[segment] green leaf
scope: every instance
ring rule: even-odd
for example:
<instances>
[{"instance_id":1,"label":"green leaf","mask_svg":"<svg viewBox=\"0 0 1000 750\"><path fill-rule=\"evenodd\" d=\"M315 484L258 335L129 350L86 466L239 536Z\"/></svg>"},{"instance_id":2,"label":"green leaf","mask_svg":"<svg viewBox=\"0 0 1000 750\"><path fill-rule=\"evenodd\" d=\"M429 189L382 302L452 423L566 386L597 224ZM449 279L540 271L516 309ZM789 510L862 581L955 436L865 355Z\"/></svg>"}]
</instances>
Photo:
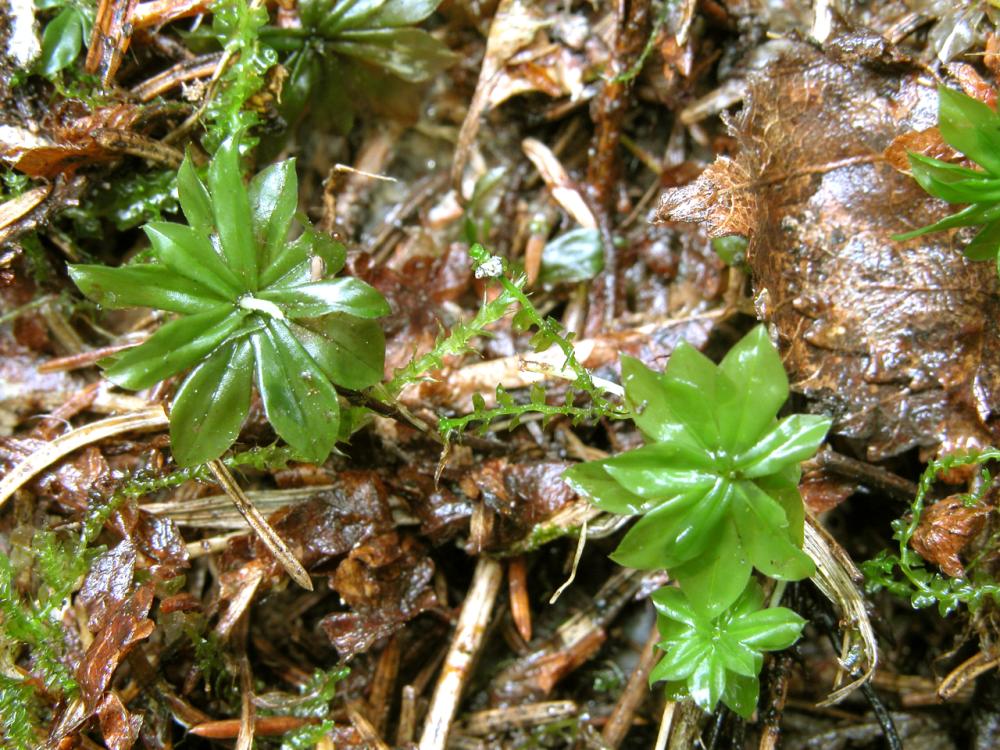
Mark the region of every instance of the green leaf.
<instances>
[{"instance_id":1,"label":"green leaf","mask_svg":"<svg viewBox=\"0 0 1000 750\"><path fill-rule=\"evenodd\" d=\"M166 267L178 274L212 289L220 298L235 301L242 289L241 282L226 265L212 247L209 238L199 234L191 227L180 224L164 222L152 222L143 227L151 243L154 254Z\"/></svg>"},{"instance_id":2,"label":"green leaf","mask_svg":"<svg viewBox=\"0 0 1000 750\"><path fill-rule=\"evenodd\" d=\"M243 290L251 292L257 291L258 278L257 251L253 238L252 224L249 203L239 164L238 136L231 136L223 142L208 168L208 183L213 201L213 211L222 251L228 266L239 279Z\"/></svg>"},{"instance_id":3,"label":"green leaf","mask_svg":"<svg viewBox=\"0 0 1000 750\"><path fill-rule=\"evenodd\" d=\"M800 580L814 574L815 567L811 559L792 543L788 530L789 523L781 505L751 482L745 481L736 484L736 494L732 503L733 515L742 544L750 560L756 568L766 575L783 580Z\"/></svg>"},{"instance_id":4,"label":"green leaf","mask_svg":"<svg viewBox=\"0 0 1000 750\"><path fill-rule=\"evenodd\" d=\"M298 195L298 187L294 159L290 159L271 165L259 173L251 180L248 190L248 194L255 235L261 255L261 265L266 268L270 264L270 260L278 255L283 246L297 207Z\"/></svg>"},{"instance_id":5,"label":"green leaf","mask_svg":"<svg viewBox=\"0 0 1000 750\"><path fill-rule=\"evenodd\" d=\"M613 560L622 566L645 570L672 569L685 562L684 553L695 555L706 546L716 528L700 522L696 508L701 498L698 494L677 497L664 503L643 515L629 531L611 556ZM695 549L694 554L688 549L677 545L676 540L684 536L692 536Z\"/></svg>"},{"instance_id":6,"label":"green leaf","mask_svg":"<svg viewBox=\"0 0 1000 750\"><path fill-rule=\"evenodd\" d=\"M758 651L773 651L782 650L791 646L798 640L806 621L794 612L784 607L773 607L752 612L733 621L727 628L728 637Z\"/></svg>"},{"instance_id":7,"label":"green leaf","mask_svg":"<svg viewBox=\"0 0 1000 750\"><path fill-rule=\"evenodd\" d=\"M324 270L327 275L337 274L344 266L346 261L346 248L342 243L334 240L324 233L307 228L305 235L311 242L313 253L324 261L325 268Z\"/></svg>"},{"instance_id":8,"label":"green leaf","mask_svg":"<svg viewBox=\"0 0 1000 750\"><path fill-rule=\"evenodd\" d=\"M280 307L287 316L292 318L317 317L332 313L344 313L362 318L375 318L389 314L390 310L384 297L371 286L355 278L345 277L335 279L304 284L292 287L279 287L273 286L257 294L258 298L272 302Z\"/></svg>"},{"instance_id":9,"label":"green leaf","mask_svg":"<svg viewBox=\"0 0 1000 750\"><path fill-rule=\"evenodd\" d=\"M319 92L324 78L321 60L313 46L308 46L294 52L284 61L284 66L288 72L288 78L282 89L282 96L278 107L281 115L292 129L297 125L304 115L311 100Z\"/></svg>"},{"instance_id":10,"label":"green leaf","mask_svg":"<svg viewBox=\"0 0 1000 750\"><path fill-rule=\"evenodd\" d=\"M684 640L674 641L660 646L667 651L650 673L649 678L650 684L661 680L674 681L684 680L691 676L712 653L713 649L713 644L697 637L691 637Z\"/></svg>"},{"instance_id":11,"label":"green leaf","mask_svg":"<svg viewBox=\"0 0 1000 750\"><path fill-rule=\"evenodd\" d=\"M385 0L374 14L369 17L368 23L369 27L380 28L399 27L417 24L429 17L437 8L442 0Z\"/></svg>"},{"instance_id":12,"label":"green leaf","mask_svg":"<svg viewBox=\"0 0 1000 750\"><path fill-rule=\"evenodd\" d=\"M678 582L696 611L707 617L715 617L729 607L742 593L750 577L752 568L732 521L728 520L721 525L715 549L719 553L702 555L672 568L670 572Z\"/></svg>"},{"instance_id":13,"label":"green leaf","mask_svg":"<svg viewBox=\"0 0 1000 750\"><path fill-rule=\"evenodd\" d=\"M719 365L719 370L735 384L739 384L739 388L721 396L718 405L722 447L731 453L741 452L753 446L773 423L776 414L788 397L788 381L779 354L768 338L765 327L759 324L731 348Z\"/></svg>"},{"instance_id":14,"label":"green leaf","mask_svg":"<svg viewBox=\"0 0 1000 750\"><path fill-rule=\"evenodd\" d=\"M701 661L688 680L688 689L691 699L704 710L709 711L713 710L721 698L726 686L726 670L721 658L714 650L709 657Z\"/></svg>"},{"instance_id":15,"label":"green leaf","mask_svg":"<svg viewBox=\"0 0 1000 750\"><path fill-rule=\"evenodd\" d=\"M319 17L318 26L320 33L329 38L333 38L339 35L345 28L354 27L364 27L371 18L385 2L385 0L336 0L336 2L328 3L324 13Z\"/></svg>"},{"instance_id":16,"label":"green leaf","mask_svg":"<svg viewBox=\"0 0 1000 750\"><path fill-rule=\"evenodd\" d=\"M136 390L149 387L193 365L211 352L239 327L244 316L227 305L221 305L207 311L178 319L164 325L144 343L116 357L113 364L105 370L105 377L121 387Z\"/></svg>"},{"instance_id":17,"label":"green leaf","mask_svg":"<svg viewBox=\"0 0 1000 750\"><path fill-rule=\"evenodd\" d=\"M256 359L257 383L268 419L279 435L306 461L323 462L332 451L338 435L339 421L339 404L336 392L314 360L309 355L283 322L268 318L264 328L252 335Z\"/></svg>"},{"instance_id":18,"label":"green leaf","mask_svg":"<svg viewBox=\"0 0 1000 750\"><path fill-rule=\"evenodd\" d=\"M724 703L744 719L749 719L757 706L759 695L759 680L757 676L746 677L735 674L728 674L726 688L722 697Z\"/></svg>"},{"instance_id":19,"label":"green leaf","mask_svg":"<svg viewBox=\"0 0 1000 750\"><path fill-rule=\"evenodd\" d=\"M704 495L715 483L718 476L712 472L714 466L712 457L679 444L653 443L604 460L603 464L606 471L629 491L644 498L664 500L677 495L694 492Z\"/></svg>"},{"instance_id":20,"label":"green leaf","mask_svg":"<svg viewBox=\"0 0 1000 750\"><path fill-rule=\"evenodd\" d=\"M458 58L445 44L423 30L412 28L344 31L328 46L331 50L380 67L409 82L420 82L425 81L454 64Z\"/></svg>"},{"instance_id":21,"label":"green leaf","mask_svg":"<svg viewBox=\"0 0 1000 750\"><path fill-rule=\"evenodd\" d=\"M185 155L178 172L177 180L178 194L182 210L189 224L200 234L205 237L210 237L215 228L211 199L207 189L197 173L189 155Z\"/></svg>"},{"instance_id":22,"label":"green leaf","mask_svg":"<svg viewBox=\"0 0 1000 750\"><path fill-rule=\"evenodd\" d=\"M293 241L284 245L278 253L262 271L260 277L260 288L267 289L278 287L291 287L311 282L310 254L314 244L311 236L305 233Z\"/></svg>"},{"instance_id":23,"label":"green leaf","mask_svg":"<svg viewBox=\"0 0 1000 750\"><path fill-rule=\"evenodd\" d=\"M719 638L715 643L716 650L726 670L745 677L756 677L759 670L757 663L757 654L744 643L735 637L731 629L727 629L724 637Z\"/></svg>"},{"instance_id":24,"label":"green leaf","mask_svg":"<svg viewBox=\"0 0 1000 750\"><path fill-rule=\"evenodd\" d=\"M989 223L980 230L973 239L963 250L964 255L973 261L997 260L1000 255L1000 219Z\"/></svg>"},{"instance_id":25,"label":"green leaf","mask_svg":"<svg viewBox=\"0 0 1000 750\"><path fill-rule=\"evenodd\" d=\"M539 279L543 284L574 283L593 279L604 267L604 253L599 231L595 229L585 228L578 228L565 233L549 241L543 249Z\"/></svg>"},{"instance_id":26,"label":"green leaf","mask_svg":"<svg viewBox=\"0 0 1000 750\"><path fill-rule=\"evenodd\" d=\"M710 359L683 341L672 353L664 375L665 393L673 412L700 441L704 445L713 451L721 446L721 434L720 421L723 417L721 404L733 400L737 387Z\"/></svg>"},{"instance_id":27,"label":"green leaf","mask_svg":"<svg viewBox=\"0 0 1000 750\"><path fill-rule=\"evenodd\" d=\"M796 414L783 419L754 446L749 450L735 458L734 462L743 477L752 478L773 474L790 464L797 464L814 455L825 438L831 424L830 418L813 415Z\"/></svg>"},{"instance_id":28,"label":"green leaf","mask_svg":"<svg viewBox=\"0 0 1000 750\"><path fill-rule=\"evenodd\" d=\"M992 178L986 173L969 169L965 167L918 154L910 153L908 157L914 178L930 194L952 203L972 203L1000 200L1000 179Z\"/></svg>"},{"instance_id":29,"label":"green leaf","mask_svg":"<svg viewBox=\"0 0 1000 750\"><path fill-rule=\"evenodd\" d=\"M943 86L939 86L939 129L944 140L950 145L994 175L1000 175L1000 120L992 109L985 104L963 93Z\"/></svg>"},{"instance_id":30,"label":"green leaf","mask_svg":"<svg viewBox=\"0 0 1000 750\"><path fill-rule=\"evenodd\" d=\"M180 276L160 265L149 264L126 266L114 268L100 265L67 265L69 275L84 295L106 308L117 309L132 307L147 307L180 313L194 313L226 303L216 293L200 284Z\"/></svg>"},{"instance_id":31,"label":"green leaf","mask_svg":"<svg viewBox=\"0 0 1000 750\"><path fill-rule=\"evenodd\" d=\"M897 241L906 241L922 235L948 229L983 224L987 224L1000 219L1000 204L986 204L974 204L933 224L902 234L894 235L893 239Z\"/></svg>"},{"instance_id":32,"label":"green leaf","mask_svg":"<svg viewBox=\"0 0 1000 750\"><path fill-rule=\"evenodd\" d=\"M220 347L192 371L182 384L174 398L170 414L171 445L175 461L182 467L194 466L218 458L234 443L249 409L253 371L252 349L248 339L243 337Z\"/></svg>"},{"instance_id":33,"label":"green leaf","mask_svg":"<svg viewBox=\"0 0 1000 750\"><path fill-rule=\"evenodd\" d=\"M674 587L663 587L654 592L650 598L659 614L673 621L686 625L691 628L698 628L703 619L694 612L688 599L682 591Z\"/></svg>"},{"instance_id":34,"label":"green leaf","mask_svg":"<svg viewBox=\"0 0 1000 750\"><path fill-rule=\"evenodd\" d=\"M643 513L656 506L658 502L646 500L624 488L607 473L602 462L595 461L577 464L564 472L563 479L574 491L586 497L597 507L608 512L626 515Z\"/></svg>"},{"instance_id":35,"label":"green leaf","mask_svg":"<svg viewBox=\"0 0 1000 750\"><path fill-rule=\"evenodd\" d=\"M728 235L712 239L712 248L727 266L736 266L745 264L746 252L748 245L748 241L745 237L738 235Z\"/></svg>"},{"instance_id":36,"label":"green leaf","mask_svg":"<svg viewBox=\"0 0 1000 750\"><path fill-rule=\"evenodd\" d=\"M667 392L664 377L648 368L638 360L627 356L621 356L622 379L627 403L632 412L632 417L636 424L649 439L663 443L680 443L692 449L704 449L708 447L703 440L675 415L667 398ZM712 367L714 372L714 364L709 363ZM678 349L686 345L681 344Z\"/></svg>"},{"instance_id":37,"label":"green leaf","mask_svg":"<svg viewBox=\"0 0 1000 750\"><path fill-rule=\"evenodd\" d=\"M330 380L334 383L346 388L358 390L371 386L381 381L384 375L385 341L381 325L374 321L360 319L350 315L335 314L316 320L304 320L289 324L294 335Z\"/></svg>"},{"instance_id":38,"label":"green leaf","mask_svg":"<svg viewBox=\"0 0 1000 750\"><path fill-rule=\"evenodd\" d=\"M81 11L74 6L67 6L46 25L41 41L40 72L50 78L74 62L82 48L85 33L86 21Z\"/></svg>"}]
</instances>

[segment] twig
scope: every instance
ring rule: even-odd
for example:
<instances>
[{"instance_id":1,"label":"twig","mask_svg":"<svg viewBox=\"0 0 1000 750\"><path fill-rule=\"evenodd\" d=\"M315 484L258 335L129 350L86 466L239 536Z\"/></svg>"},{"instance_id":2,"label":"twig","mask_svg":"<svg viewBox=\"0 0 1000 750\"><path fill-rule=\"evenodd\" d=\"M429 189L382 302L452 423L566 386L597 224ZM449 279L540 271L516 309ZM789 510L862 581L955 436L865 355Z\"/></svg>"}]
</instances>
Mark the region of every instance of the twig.
<instances>
[{"instance_id":1,"label":"twig","mask_svg":"<svg viewBox=\"0 0 1000 750\"><path fill-rule=\"evenodd\" d=\"M375 750L389 750L389 746L384 742L375 728L363 713L362 709L363 707L361 702L357 700L349 700L346 705L347 713L354 728L361 737L365 747Z\"/></svg>"},{"instance_id":2,"label":"twig","mask_svg":"<svg viewBox=\"0 0 1000 750\"><path fill-rule=\"evenodd\" d=\"M663 712L657 737L653 750L665 750L670 735L676 704L674 701L667 701Z\"/></svg>"},{"instance_id":3,"label":"twig","mask_svg":"<svg viewBox=\"0 0 1000 750\"><path fill-rule=\"evenodd\" d=\"M655 649L661 635L653 622L649 635L640 655L639 660L604 727L602 734L605 744L611 748L618 748L627 735L632 725L635 712L648 693L648 676L660 653Z\"/></svg>"},{"instance_id":4,"label":"twig","mask_svg":"<svg viewBox=\"0 0 1000 750\"><path fill-rule=\"evenodd\" d=\"M289 548L250 500L235 480L229 470L220 460L216 459L207 464L209 469L216 478L220 486L230 498L237 509L243 516L275 558L284 568L295 582L309 591L313 591L313 585L305 569Z\"/></svg>"},{"instance_id":5,"label":"twig","mask_svg":"<svg viewBox=\"0 0 1000 750\"><path fill-rule=\"evenodd\" d=\"M27 482L50 465L81 447L94 443L106 438L134 430L153 429L168 426L168 419L161 405L156 405L127 414L112 417L92 423L57 437L30 455L10 471L0 482L0 508L10 496Z\"/></svg>"},{"instance_id":6,"label":"twig","mask_svg":"<svg viewBox=\"0 0 1000 750\"><path fill-rule=\"evenodd\" d=\"M470 676L472 665L482 645L484 635L503 576L503 569L498 561L482 555L477 562L471 585L462 608L454 636L433 695L418 750L444 750L463 689Z\"/></svg>"},{"instance_id":7,"label":"twig","mask_svg":"<svg viewBox=\"0 0 1000 750\"><path fill-rule=\"evenodd\" d=\"M511 616L517 630L526 643L530 642L532 637L532 619L526 579L526 563L523 555L519 555L512 558L508 564L508 581Z\"/></svg>"}]
</instances>

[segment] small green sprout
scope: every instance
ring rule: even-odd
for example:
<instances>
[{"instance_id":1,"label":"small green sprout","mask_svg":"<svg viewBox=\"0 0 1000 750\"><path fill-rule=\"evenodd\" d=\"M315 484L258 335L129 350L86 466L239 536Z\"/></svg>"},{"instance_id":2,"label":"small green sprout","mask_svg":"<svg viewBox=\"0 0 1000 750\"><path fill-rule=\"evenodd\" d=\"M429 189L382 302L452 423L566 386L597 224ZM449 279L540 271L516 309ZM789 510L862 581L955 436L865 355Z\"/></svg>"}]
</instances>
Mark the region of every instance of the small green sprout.
<instances>
[{"instance_id":1,"label":"small green sprout","mask_svg":"<svg viewBox=\"0 0 1000 750\"><path fill-rule=\"evenodd\" d=\"M987 105L958 91L942 86L939 90L939 129L943 140L983 169L977 170L914 153L908 155L914 179L929 193L950 203L969 204L967 207L933 224L895 237L900 242L929 233L953 228L984 225L964 250L965 255L971 260L995 260L1000 250L1000 116Z\"/></svg>"},{"instance_id":2,"label":"small green sprout","mask_svg":"<svg viewBox=\"0 0 1000 750\"><path fill-rule=\"evenodd\" d=\"M668 571L680 586L654 595L666 657L650 676L652 681L667 680L669 695L688 694L709 711L720 700L746 716L755 706L762 651L784 648L795 641L803 621L784 608L761 609L763 596L751 576L753 569L779 580L798 580L814 574L814 562L803 552L804 508L798 489L800 462L814 455L832 423L825 417L796 414L777 420L776 415L788 397L789 387L783 364L761 325L735 345L718 366L687 343L676 347L662 376L627 356L621 362L627 404L648 445L604 460L578 464L564 474L569 485L610 513L642 515L612 556L625 567Z\"/></svg>"},{"instance_id":3,"label":"small green sprout","mask_svg":"<svg viewBox=\"0 0 1000 750\"><path fill-rule=\"evenodd\" d=\"M107 308L150 307L179 315L141 344L108 363L105 374L113 383L137 391L193 367L175 393L170 414L170 436L176 462L186 467L216 459L235 442L248 411L254 377L269 422L302 460L322 461L329 455L338 437L341 420L336 385L358 390L381 380L384 359L384 336L375 318L389 313L387 302L375 289L355 278L326 278L344 267L345 248L309 228L293 241L286 241L297 208L297 182L292 159L267 167L245 187L239 165L237 136L225 140L207 170L207 188L187 158L178 172L179 202L190 225L155 221L144 227L152 246L153 262L110 268L100 265L70 265L70 275L85 295Z\"/></svg>"},{"instance_id":4,"label":"small green sprout","mask_svg":"<svg viewBox=\"0 0 1000 750\"><path fill-rule=\"evenodd\" d=\"M672 697L689 696L705 710L712 711L720 700L743 717L749 717L756 706L759 692L758 676L763 664L762 652L781 650L795 644L806 621L790 610L782 607L763 608L764 598L761 586L752 581L735 604L717 618L707 618L693 607L683 592L675 588L662 588L651 596L658 613L658 627L663 639L657 646L666 653L649 675L650 684L666 680L666 693Z\"/></svg>"}]
</instances>

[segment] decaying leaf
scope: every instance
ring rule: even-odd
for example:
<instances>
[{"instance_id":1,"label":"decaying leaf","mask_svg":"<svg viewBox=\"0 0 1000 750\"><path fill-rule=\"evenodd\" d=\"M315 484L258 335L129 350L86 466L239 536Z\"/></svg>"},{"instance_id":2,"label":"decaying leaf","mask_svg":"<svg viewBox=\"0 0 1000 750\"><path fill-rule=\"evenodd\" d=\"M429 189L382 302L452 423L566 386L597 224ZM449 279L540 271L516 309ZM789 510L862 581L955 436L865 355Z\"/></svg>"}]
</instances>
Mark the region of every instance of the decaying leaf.
<instances>
[{"instance_id":1,"label":"decaying leaf","mask_svg":"<svg viewBox=\"0 0 1000 750\"><path fill-rule=\"evenodd\" d=\"M77 670L77 676L85 704L91 711L97 707L120 662L135 645L149 636L155 628L153 621L145 618L152 604L154 589L153 584L148 583L139 587L132 596L122 601L109 615L103 628L96 634L95 639L87 651Z\"/></svg>"},{"instance_id":2,"label":"decaying leaf","mask_svg":"<svg viewBox=\"0 0 1000 750\"><path fill-rule=\"evenodd\" d=\"M951 496L938 501L924 510L917 528L911 540L912 547L925 559L937 565L948 575L954 577L964 577L965 571L959 555L963 548L982 530L991 509L980 505L968 507L960 496Z\"/></svg>"},{"instance_id":3,"label":"decaying leaf","mask_svg":"<svg viewBox=\"0 0 1000 750\"><path fill-rule=\"evenodd\" d=\"M922 81L920 71L883 54L870 65L846 55L851 39L834 40L836 61L806 44L790 43L779 58L750 80L744 109L730 127L740 149L733 159L719 158L694 184L664 193L659 213L661 220L704 221L713 237L740 232L751 238L746 257L753 273L756 310L775 330L795 389L809 396L816 409L835 417L835 433L867 442L868 457L876 460L918 445L948 452L988 444L998 434L994 411L1000 401L1000 334L995 323L1000 312L996 273L991 265L968 262L960 253L961 236L939 233L899 244L892 235L934 222L948 211L947 205L928 197L911 178L896 171L881 155L897 137L935 124L937 92Z\"/></svg>"},{"instance_id":4,"label":"decaying leaf","mask_svg":"<svg viewBox=\"0 0 1000 750\"><path fill-rule=\"evenodd\" d=\"M370 648L375 642L391 635L416 616L437 604L436 596L429 585L434 573L434 565L421 544L411 537L400 538L394 531L376 537L357 547L339 564L330 584L353 611L326 615L319 624L337 648L342 658L349 658Z\"/></svg>"}]
</instances>

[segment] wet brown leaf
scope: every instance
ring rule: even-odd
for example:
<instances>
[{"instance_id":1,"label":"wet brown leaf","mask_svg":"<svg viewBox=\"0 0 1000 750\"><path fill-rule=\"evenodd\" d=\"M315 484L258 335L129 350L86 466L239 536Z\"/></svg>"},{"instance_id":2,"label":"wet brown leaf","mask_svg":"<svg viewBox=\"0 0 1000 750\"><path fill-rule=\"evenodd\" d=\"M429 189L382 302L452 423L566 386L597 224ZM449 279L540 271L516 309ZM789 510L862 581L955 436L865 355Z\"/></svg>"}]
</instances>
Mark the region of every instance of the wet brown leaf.
<instances>
[{"instance_id":1,"label":"wet brown leaf","mask_svg":"<svg viewBox=\"0 0 1000 750\"><path fill-rule=\"evenodd\" d=\"M901 172L910 174L910 164L908 158L908 153L914 153L945 161L956 161L961 159L961 155L948 145L942 138L938 128L935 126L924 130L904 133L894 138L884 153L886 160L895 168Z\"/></svg>"},{"instance_id":2,"label":"wet brown leaf","mask_svg":"<svg viewBox=\"0 0 1000 750\"><path fill-rule=\"evenodd\" d=\"M937 565L948 575L954 577L964 577L965 572L959 554L982 529L992 509L981 506L966 507L961 496L951 496L935 503L924 510L917 528L911 540L912 547L925 559Z\"/></svg>"},{"instance_id":3,"label":"wet brown leaf","mask_svg":"<svg viewBox=\"0 0 1000 750\"><path fill-rule=\"evenodd\" d=\"M132 747L138 738L140 729L143 723L142 715L129 712L115 693L106 693L97 711L103 737L109 750L127 750Z\"/></svg>"},{"instance_id":4,"label":"wet brown leaf","mask_svg":"<svg viewBox=\"0 0 1000 750\"><path fill-rule=\"evenodd\" d=\"M393 523L390 507L383 484L373 472L345 471L336 475L336 486L316 493L311 499L270 515L268 519L275 530L292 548L306 568L313 568L348 552L365 539L392 529ZM252 536L242 536L233 540L226 551L223 563L224 570L238 567L247 560L258 558L270 559L270 552Z\"/></svg>"},{"instance_id":5,"label":"wet brown leaf","mask_svg":"<svg viewBox=\"0 0 1000 750\"><path fill-rule=\"evenodd\" d=\"M92 711L99 704L120 662L136 643L150 636L155 627L153 621L146 618L153 600L154 584L148 583L139 587L132 596L122 602L108 615L105 626L97 634L76 671L76 675L85 705Z\"/></svg>"},{"instance_id":6,"label":"wet brown leaf","mask_svg":"<svg viewBox=\"0 0 1000 750\"><path fill-rule=\"evenodd\" d=\"M83 582L78 598L88 612L88 627L93 633L102 630L107 624L112 613L117 611L128 596L132 587L136 557L135 548L130 539L125 539L112 549L98 556L93 562Z\"/></svg>"},{"instance_id":7,"label":"wet brown leaf","mask_svg":"<svg viewBox=\"0 0 1000 750\"><path fill-rule=\"evenodd\" d=\"M493 524L491 538L482 541L488 549L499 549L519 540L538 524L546 520L575 499L576 495L562 480L561 475L569 465L561 462L513 463L505 458L486 461L469 474L461 485L471 497L478 497L498 515Z\"/></svg>"},{"instance_id":8,"label":"wet brown leaf","mask_svg":"<svg viewBox=\"0 0 1000 750\"><path fill-rule=\"evenodd\" d=\"M880 155L902 134L931 127L936 119L936 90L921 83L920 72L895 62L889 73L882 58L872 65L838 63L805 44L789 43L780 56L750 80L744 109L731 128L740 148L733 160L720 158L694 184L663 194L659 218L705 222L713 236L742 232L750 236L747 258L753 273L757 314L774 326L794 388L812 399L816 409L835 416L835 432L866 442L869 460L877 460L919 445L950 451L990 443L995 431L994 409L1000 401L1000 334L994 322L999 314L996 273L990 264L969 263L959 252L960 238L953 233L936 233L899 244L892 235L932 223L953 209L928 195L910 178L898 172Z\"/></svg>"},{"instance_id":9,"label":"wet brown leaf","mask_svg":"<svg viewBox=\"0 0 1000 750\"><path fill-rule=\"evenodd\" d=\"M821 470L806 473L802 478L799 488L804 503L811 513L819 514L833 509L850 497L859 488L856 482L840 479Z\"/></svg>"},{"instance_id":10,"label":"wet brown leaf","mask_svg":"<svg viewBox=\"0 0 1000 750\"><path fill-rule=\"evenodd\" d=\"M321 620L320 625L345 659L367 650L377 641L394 633L414 617L437 604L435 594L429 587L435 568L421 544L411 537L400 538L394 531L375 537L353 549L348 557L340 563L330 583L354 612L330 614Z\"/></svg>"}]
</instances>

